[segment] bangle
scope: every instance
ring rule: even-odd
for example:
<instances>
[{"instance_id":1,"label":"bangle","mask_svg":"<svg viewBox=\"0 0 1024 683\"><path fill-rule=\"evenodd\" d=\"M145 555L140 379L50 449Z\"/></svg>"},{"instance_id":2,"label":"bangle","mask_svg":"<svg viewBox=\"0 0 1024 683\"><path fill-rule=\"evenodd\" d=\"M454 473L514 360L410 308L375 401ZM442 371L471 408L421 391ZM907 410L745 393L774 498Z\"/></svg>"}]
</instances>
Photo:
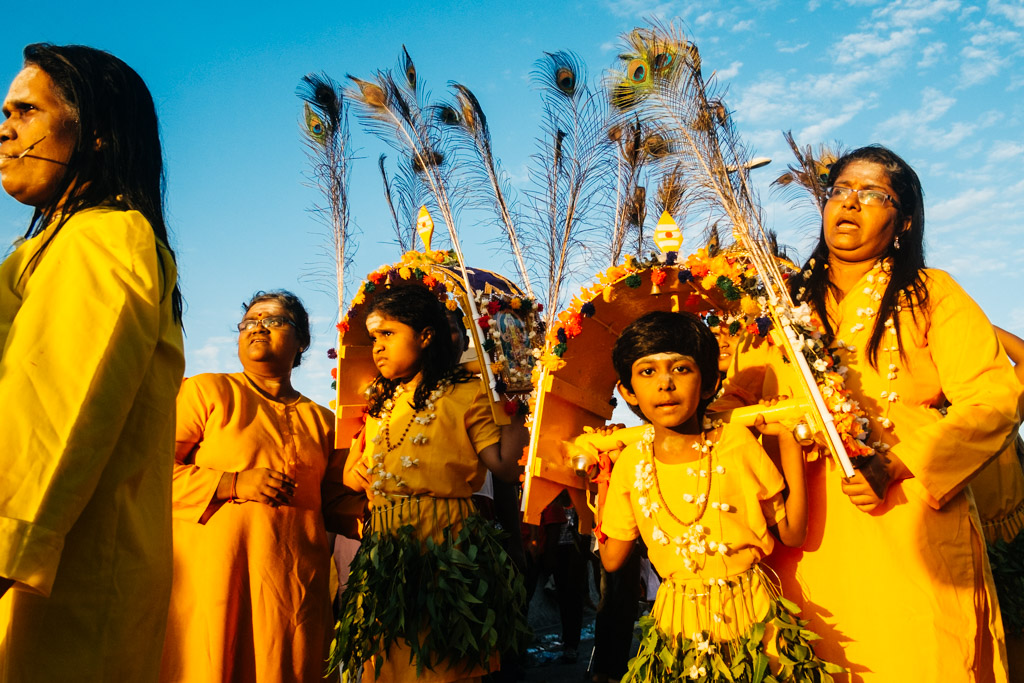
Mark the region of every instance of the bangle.
<instances>
[{"instance_id":1,"label":"bangle","mask_svg":"<svg viewBox=\"0 0 1024 683\"><path fill-rule=\"evenodd\" d=\"M233 474L229 498L229 502L236 504L240 502L236 496L236 487L238 475L237 471L233 473Z\"/></svg>"}]
</instances>

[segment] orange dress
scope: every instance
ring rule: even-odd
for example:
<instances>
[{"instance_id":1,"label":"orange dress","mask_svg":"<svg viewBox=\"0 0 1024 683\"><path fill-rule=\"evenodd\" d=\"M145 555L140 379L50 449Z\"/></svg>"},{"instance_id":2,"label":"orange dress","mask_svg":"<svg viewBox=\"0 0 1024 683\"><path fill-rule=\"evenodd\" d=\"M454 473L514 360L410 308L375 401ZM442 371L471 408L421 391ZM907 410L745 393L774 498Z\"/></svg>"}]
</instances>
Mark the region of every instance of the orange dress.
<instances>
[{"instance_id":1,"label":"orange dress","mask_svg":"<svg viewBox=\"0 0 1024 683\"><path fill-rule=\"evenodd\" d=\"M170 469L174 423L174 400L184 368L181 327L172 314L172 291L176 278L172 256L155 238L152 228L139 212L97 208L77 212L58 233L40 259L31 260L52 232L52 227L17 247L0 267L0 535L0 575L16 581L0 602L0 681L14 683L85 680L146 682L156 680L171 582Z\"/></svg>"},{"instance_id":2,"label":"orange dress","mask_svg":"<svg viewBox=\"0 0 1024 683\"><path fill-rule=\"evenodd\" d=\"M799 604L813 631L824 637L815 647L823 657L851 669L853 681L1006 681L1002 630L978 516L966 483L1005 446L1017 421L1019 387L991 326L979 307L944 271L926 270L929 304L914 317L906 307L899 314L906 358L901 358L893 333L884 336L876 370L868 362L867 349L878 298L887 276L876 267L840 301L829 301L828 314L841 346L840 356L846 367L846 384L872 421L872 440L885 442L913 475L891 486L883 504L870 514L859 511L841 490L841 471L829 457L808 464L809 526L807 540L800 550L779 546L767 561L782 578L784 594ZM790 368L780 362L772 367L784 394ZM938 411L947 401L951 404L945 417Z\"/></svg>"},{"instance_id":3,"label":"orange dress","mask_svg":"<svg viewBox=\"0 0 1024 683\"><path fill-rule=\"evenodd\" d=\"M332 619L329 594L330 554L324 520L323 503L342 500L343 453L334 449L333 414L303 396L291 404L269 400L255 390L243 373L197 375L184 383L179 394L173 505L174 580L161 680L188 683L221 682L260 683L317 681L323 676ZM223 473L262 467L284 472L297 481L294 505L275 508L254 501L236 504L212 501Z\"/></svg>"},{"instance_id":4,"label":"orange dress","mask_svg":"<svg viewBox=\"0 0 1024 683\"><path fill-rule=\"evenodd\" d=\"M413 537L422 543L430 539L437 545L443 544L445 530L457 535L470 516L479 517L470 497L484 480L486 469L476 453L500 440L500 432L491 415L489 403L478 380L450 385L425 411L415 412L410 401L415 388L411 386L395 399L389 421L391 449L386 447L382 434L384 419L368 417L361 449L355 447L352 453L364 458L371 471L371 516L365 537L393 535L404 527L411 527ZM480 667L467 669L464 662L434 662L434 669L426 668L417 677L416 664L410 657L410 647L400 640L384 654L373 657L365 664L364 681L449 683L453 681L474 680L486 671ZM364 601L390 600L393 596L360 592L361 579L354 575L361 556L374 551L367 539L352 565L354 571L342 602L343 620L346 604L368 612L373 608L364 606ZM395 588L416 592L417 586L403 585ZM382 667L379 677L374 672L378 660ZM409 593L404 599L411 601L418 597ZM506 609L501 605L489 605L495 609ZM394 570L405 575L405 567ZM512 643L498 643L496 649ZM492 671L498 662L492 657ZM408 424L404 438L399 436Z\"/></svg>"}]
</instances>

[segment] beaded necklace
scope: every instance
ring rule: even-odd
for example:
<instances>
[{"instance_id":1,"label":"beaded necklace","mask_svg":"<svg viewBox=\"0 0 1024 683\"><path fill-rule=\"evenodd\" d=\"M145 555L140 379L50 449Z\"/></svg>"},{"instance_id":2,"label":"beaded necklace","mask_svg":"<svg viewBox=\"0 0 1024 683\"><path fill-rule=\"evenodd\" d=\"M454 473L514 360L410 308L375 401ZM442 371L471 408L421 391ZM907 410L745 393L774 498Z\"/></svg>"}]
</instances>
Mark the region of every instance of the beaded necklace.
<instances>
[{"instance_id":1,"label":"beaded necklace","mask_svg":"<svg viewBox=\"0 0 1024 683\"><path fill-rule=\"evenodd\" d=\"M698 560L708 552L727 554L729 550L726 544L707 539L708 528L700 524L709 506L713 509L727 512L731 509L728 504L710 501L712 474L725 474L725 469L720 465L712 469L712 461L715 442L708 442L704 432L701 433L701 441L693 444L693 448L699 452L698 469L687 468L687 474L707 480L702 493L699 481L697 496L686 492L682 496L683 502L695 504L697 508L689 522L681 519L673 512L661 490L653 448L654 428L649 425L645 430L642 440L642 460L636 465L634 486L640 494L637 500L643 514L654 522L652 540L662 545L675 544L675 553L682 558L685 567L691 571L696 569ZM659 524L658 513L663 509L676 524L683 526L683 533L670 539ZM707 455L707 468L702 466Z\"/></svg>"},{"instance_id":2,"label":"beaded necklace","mask_svg":"<svg viewBox=\"0 0 1024 683\"><path fill-rule=\"evenodd\" d=\"M392 417L397 400L410 389L401 384L395 387L392 397L384 402L380 419L382 426L371 440L377 448L373 454L371 463L368 470L373 479L371 486L372 492L385 496L384 485L387 480L393 480L396 488L406 488L406 483L400 474L396 474L387 470L384 463L385 457L400 447L414 424L425 426L430 424L436 418L435 403L451 384L451 380L442 380L426 399L422 409L415 409L397 442L392 443L390 430ZM401 470L417 467L420 459L404 454L400 459ZM410 443L417 446L426 444L429 438L421 432L410 439Z\"/></svg>"}]
</instances>

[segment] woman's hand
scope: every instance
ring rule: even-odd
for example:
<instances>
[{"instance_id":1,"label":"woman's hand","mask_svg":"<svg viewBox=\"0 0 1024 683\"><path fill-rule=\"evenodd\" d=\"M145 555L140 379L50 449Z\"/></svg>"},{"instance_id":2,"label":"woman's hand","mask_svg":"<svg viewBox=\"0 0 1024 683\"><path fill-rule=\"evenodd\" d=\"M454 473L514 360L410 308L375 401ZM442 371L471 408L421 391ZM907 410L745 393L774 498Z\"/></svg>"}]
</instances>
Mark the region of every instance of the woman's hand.
<instances>
[{"instance_id":1,"label":"woman's hand","mask_svg":"<svg viewBox=\"0 0 1024 683\"><path fill-rule=\"evenodd\" d=\"M366 492L370 487L369 475L367 466L364 460L359 456L357 460L351 467L346 467L343 476L343 484L347 487L355 491Z\"/></svg>"},{"instance_id":2,"label":"woman's hand","mask_svg":"<svg viewBox=\"0 0 1024 683\"><path fill-rule=\"evenodd\" d=\"M293 479L282 473L266 468L257 468L238 472L234 493L235 500L242 501L254 501L275 507L291 504L295 495L296 483Z\"/></svg>"},{"instance_id":3,"label":"woman's hand","mask_svg":"<svg viewBox=\"0 0 1024 683\"><path fill-rule=\"evenodd\" d=\"M883 498L878 497L865 478L863 474L859 470L855 470L854 475L848 478L843 478L841 483L843 492L848 496L853 504L859 509L864 512L871 512L883 502Z\"/></svg>"}]
</instances>

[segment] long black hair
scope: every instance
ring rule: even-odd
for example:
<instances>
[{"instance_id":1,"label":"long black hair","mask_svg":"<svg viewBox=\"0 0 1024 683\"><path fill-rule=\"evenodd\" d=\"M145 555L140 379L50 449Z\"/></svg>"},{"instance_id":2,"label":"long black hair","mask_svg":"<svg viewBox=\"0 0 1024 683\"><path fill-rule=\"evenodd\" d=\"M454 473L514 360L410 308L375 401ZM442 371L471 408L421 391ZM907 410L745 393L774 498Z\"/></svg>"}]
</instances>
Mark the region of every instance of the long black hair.
<instances>
[{"instance_id":1,"label":"long black hair","mask_svg":"<svg viewBox=\"0 0 1024 683\"><path fill-rule=\"evenodd\" d=\"M430 327L433 331L430 343L422 352L421 363L422 378L413 395L412 406L417 410L423 409L430 394L443 382L462 383L470 380L474 376L457 364L451 338L451 330L445 308L431 291L424 286L407 285L392 287L373 298L368 306L367 316L374 313L410 326L417 334ZM399 379L388 379L379 374L369 390L368 401L368 413L374 417L379 417L384 403L393 396Z\"/></svg>"},{"instance_id":2,"label":"long black hair","mask_svg":"<svg viewBox=\"0 0 1024 683\"><path fill-rule=\"evenodd\" d=\"M890 278L879 304L868 348L868 357L872 366L877 369L877 356L885 330L885 321L891 318L894 324L900 355L905 355L900 330L900 315L894 315L897 307L906 308L916 317L918 311L926 311L928 292L924 274L924 211L923 190L918 176L906 161L889 149L879 145L871 145L851 151L836 161L830 169L827 186L831 188L846 166L855 161L865 161L883 166L896 195L897 225L901 226L909 218L909 228L902 230L897 226L898 248L892 243L883 257L891 259L892 267ZM830 288L836 293L835 287L830 280L828 267L829 251L826 243L823 223L818 242L802 273L790 279L790 291L796 299L807 301L815 308L825 327L827 344L834 341L835 334L826 314L826 299Z\"/></svg>"},{"instance_id":3,"label":"long black hair","mask_svg":"<svg viewBox=\"0 0 1024 683\"><path fill-rule=\"evenodd\" d=\"M151 94L140 76L120 59L106 52L82 45L59 46L37 42L24 47L24 65L38 67L50 77L63 101L70 107L78 122L77 140L60 183L53 195L44 205L35 207L25 238L38 235L57 217L58 223L35 257L39 257L67 221L78 211L103 205L122 210L136 210L148 220L159 243L174 261L174 252L170 249L164 214L165 179L157 116ZM182 319L182 296L175 283L172 302L175 321ZM159 246L158 257L162 270L165 263Z\"/></svg>"}]
</instances>

